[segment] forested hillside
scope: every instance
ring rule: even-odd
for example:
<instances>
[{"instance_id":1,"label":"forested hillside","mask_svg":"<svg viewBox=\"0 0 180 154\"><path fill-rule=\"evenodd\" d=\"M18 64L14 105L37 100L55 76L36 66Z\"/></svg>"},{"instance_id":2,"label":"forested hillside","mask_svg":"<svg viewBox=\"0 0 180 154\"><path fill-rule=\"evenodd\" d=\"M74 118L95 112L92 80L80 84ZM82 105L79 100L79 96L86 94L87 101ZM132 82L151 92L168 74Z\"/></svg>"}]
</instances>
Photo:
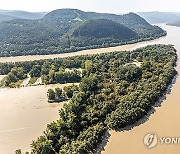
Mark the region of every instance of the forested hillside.
<instances>
[{"instance_id":1,"label":"forested hillside","mask_svg":"<svg viewBox=\"0 0 180 154\"><path fill-rule=\"evenodd\" d=\"M5 21L0 23L0 57L9 56L32 55L41 54L53 54L58 53L73 52L79 50L91 48L96 48L103 47L114 46L146 40L157 38L166 34L167 33L157 26L152 26L139 16L133 13L131 13L124 15L107 14L90 12L84 12L79 10L73 9L62 9L53 11L45 15L43 19L35 20L16 19L11 21ZM102 35L102 30L100 30L98 26L102 26L104 30L107 30L105 34ZM95 31L99 31L101 37L94 37ZM87 30L85 30L87 27L89 31L89 35L86 34ZM106 18L107 23L104 22Z\"/></svg>"},{"instance_id":2,"label":"forested hillside","mask_svg":"<svg viewBox=\"0 0 180 154\"><path fill-rule=\"evenodd\" d=\"M34 76L42 77L46 84L53 83L69 82L70 74L65 74L64 69L71 68L82 68L82 77L77 79L81 82L70 100L59 113L60 117L56 122L49 123L43 135L32 143L32 149L34 153L51 154L59 153L60 154L85 154L92 153L97 146L102 140L105 132L110 129L117 130L126 126L134 123L146 115L152 109L154 104L162 97L171 83L176 73L175 67L177 58L176 50L170 45L153 45L138 49L132 52L128 51L107 53L94 55L80 56L65 58L24 62L10 63L0 63L0 74L8 74L3 81L7 85L25 78L26 74L30 74ZM74 75L78 75L77 71ZM71 80L72 81L78 77L76 77Z\"/></svg>"},{"instance_id":3,"label":"forested hillside","mask_svg":"<svg viewBox=\"0 0 180 154\"><path fill-rule=\"evenodd\" d=\"M39 19L43 18L46 13L42 12L31 12L16 10L0 10L0 22L5 21L7 21L15 19L30 19L34 20L35 19Z\"/></svg>"},{"instance_id":4,"label":"forested hillside","mask_svg":"<svg viewBox=\"0 0 180 154\"><path fill-rule=\"evenodd\" d=\"M123 25L118 23L111 20L105 19L94 19L86 22L77 28L73 33L73 39L71 40L78 42L79 46L83 46L83 42L85 46L87 42L92 45L96 45L105 43L106 41L119 42L119 40L124 41L130 41L137 38L138 36L138 34L127 27L123 26Z\"/></svg>"},{"instance_id":5,"label":"forested hillside","mask_svg":"<svg viewBox=\"0 0 180 154\"><path fill-rule=\"evenodd\" d=\"M0 22L11 20L16 19L16 18L11 16L0 14Z\"/></svg>"},{"instance_id":6,"label":"forested hillside","mask_svg":"<svg viewBox=\"0 0 180 154\"><path fill-rule=\"evenodd\" d=\"M110 20L104 19L97 19L95 20L90 20L86 22L77 28L73 33L74 36L77 37L84 37L97 38L95 39L102 38L111 38L124 40L131 39L135 38L137 35L135 32L128 28L120 24Z\"/></svg>"}]
</instances>

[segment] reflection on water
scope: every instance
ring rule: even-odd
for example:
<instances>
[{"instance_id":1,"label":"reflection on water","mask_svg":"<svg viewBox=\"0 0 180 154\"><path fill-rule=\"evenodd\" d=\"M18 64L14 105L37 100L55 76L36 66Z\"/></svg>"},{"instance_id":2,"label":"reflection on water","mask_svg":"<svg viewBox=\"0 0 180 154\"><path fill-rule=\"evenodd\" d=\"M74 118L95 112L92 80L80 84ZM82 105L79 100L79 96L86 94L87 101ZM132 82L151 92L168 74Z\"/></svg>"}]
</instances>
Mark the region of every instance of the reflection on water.
<instances>
[{"instance_id":1,"label":"reflection on water","mask_svg":"<svg viewBox=\"0 0 180 154\"><path fill-rule=\"evenodd\" d=\"M105 147L105 151L101 152L104 154L117 154L121 153L132 154L136 153L143 154L147 153L148 154L179 154L180 152L180 145L175 144L167 145L162 144L164 145L159 144L155 147L151 149L149 149L143 145L143 137L148 133L153 133L151 132L157 133L158 136L165 137L180 137L180 77L178 76L170 94L168 94L166 98L163 102L161 107L156 109L156 112L152 115L150 116L148 121L143 124L128 131L123 131L119 132L111 131L109 141ZM167 30L168 34L167 37L162 38L155 41L152 41L151 44L156 43L171 44L175 45L175 47L178 51L178 56L180 56L180 45L179 41L180 33L180 28L163 25L161 25L163 29ZM179 74L180 73L180 69L179 62L178 60L178 64L177 68Z\"/></svg>"}]
</instances>

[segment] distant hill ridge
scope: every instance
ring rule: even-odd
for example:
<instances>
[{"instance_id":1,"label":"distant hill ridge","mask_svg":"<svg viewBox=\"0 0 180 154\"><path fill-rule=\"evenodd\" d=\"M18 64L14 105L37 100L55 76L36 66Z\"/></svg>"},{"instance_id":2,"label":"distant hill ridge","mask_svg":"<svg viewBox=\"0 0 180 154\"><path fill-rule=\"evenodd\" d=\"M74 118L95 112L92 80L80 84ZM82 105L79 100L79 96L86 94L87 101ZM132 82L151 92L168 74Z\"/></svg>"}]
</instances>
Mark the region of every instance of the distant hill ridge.
<instances>
[{"instance_id":1,"label":"distant hill ridge","mask_svg":"<svg viewBox=\"0 0 180 154\"><path fill-rule=\"evenodd\" d=\"M167 25L168 25L180 27L180 21L172 23L168 23Z\"/></svg>"},{"instance_id":2,"label":"distant hill ridge","mask_svg":"<svg viewBox=\"0 0 180 154\"><path fill-rule=\"evenodd\" d=\"M48 14L45 12L31 12L16 10L0 10L0 22L5 21L13 20L14 19L39 19L43 18L45 14Z\"/></svg>"},{"instance_id":3,"label":"distant hill ridge","mask_svg":"<svg viewBox=\"0 0 180 154\"><path fill-rule=\"evenodd\" d=\"M5 21L0 23L0 56L17 56L24 55L47 54L51 54L69 52L73 52L78 50L111 46L115 46L119 45L157 38L163 35L166 35L166 32L159 27L150 25L147 21L135 13L131 13L123 15L110 14L106 13L85 12L80 10L74 9L58 9L60 10L55 10L47 14L41 19L34 20L20 19L15 19L11 21Z\"/></svg>"},{"instance_id":4,"label":"distant hill ridge","mask_svg":"<svg viewBox=\"0 0 180 154\"><path fill-rule=\"evenodd\" d=\"M67 20L67 22L75 20L77 18L81 19L82 21L86 21L92 19L108 19L122 24L126 26L135 30L135 31L139 30L135 27L138 26L139 26L139 28L147 29L153 27L142 18L136 14L135 13L131 13L123 15L119 15L106 13L85 12L80 10L74 9L58 9L60 10L55 10L51 12L46 15L45 15L44 19L46 20L53 21L56 23L63 21L66 22Z\"/></svg>"},{"instance_id":5,"label":"distant hill ridge","mask_svg":"<svg viewBox=\"0 0 180 154\"><path fill-rule=\"evenodd\" d=\"M153 12L138 12L137 14L141 16L141 17L145 19L149 22L153 24L156 23L174 23L178 21L180 21L180 13L172 12L161 12L155 11Z\"/></svg>"}]
</instances>

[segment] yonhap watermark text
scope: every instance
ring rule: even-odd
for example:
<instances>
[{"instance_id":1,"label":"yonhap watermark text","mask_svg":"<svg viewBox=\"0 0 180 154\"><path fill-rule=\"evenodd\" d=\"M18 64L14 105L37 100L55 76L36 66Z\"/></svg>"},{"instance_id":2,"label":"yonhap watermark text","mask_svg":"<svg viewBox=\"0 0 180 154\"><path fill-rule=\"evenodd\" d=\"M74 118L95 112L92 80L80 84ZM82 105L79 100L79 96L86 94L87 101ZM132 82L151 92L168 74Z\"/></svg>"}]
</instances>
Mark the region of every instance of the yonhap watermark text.
<instances>
[{"instance_id":1,"label":"yonhap watermark text","mask_svg":"<svg viewBox=\"0 0 180 154\"><path fill-rule=\"evenodd\" d=\"M166 145L173 144L180 144L180 137L158 137L157 133L149 133L145 135L143 141L145 146L150 149L158 145L159 144L168 144Z\"/></svg>"}]
</instances>

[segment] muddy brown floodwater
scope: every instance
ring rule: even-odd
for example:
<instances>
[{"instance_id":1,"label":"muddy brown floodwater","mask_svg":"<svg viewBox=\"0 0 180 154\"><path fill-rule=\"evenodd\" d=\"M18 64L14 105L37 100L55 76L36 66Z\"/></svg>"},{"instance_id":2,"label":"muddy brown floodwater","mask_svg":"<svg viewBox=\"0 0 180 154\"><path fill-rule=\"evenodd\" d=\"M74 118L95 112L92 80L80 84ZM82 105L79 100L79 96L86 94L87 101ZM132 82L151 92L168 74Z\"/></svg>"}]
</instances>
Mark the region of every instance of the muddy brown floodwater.
<instances>
[{"instance_id":1,"label":"muddy brown floodwater","mask_svg":"<svg viewBox=\"0 0 180 154\"><path fill-rule=\"evenodd\" d=\"M21 148L23 152L30 150L30 143L39 136L40 136L45 129L48 123L52 122L53 120L57 120L59 116L58 111L63 105L62 103L56 104L48 104L47 99L46 93L49 88L62 87L67 84L60 85L59 83L54 85L50 85L46 86L45 85L9 89L11 88L1 88L0 91L0 154L14 154L16 149Z\"/></svg>"},{"instance_id":2,"label":"muddy brown floodwater","mask_svg":"<svg viewBox=\"0 0 180 154\"><path fill-rule=\"evenodd\" d=\"M153 44L154 41L158 40L160 39L155 39L157 40L148 41L146 41L138 43L126 45L119 46L113 47L101 48L97 49L93 49L85 50L69 53L60 54L46 55L41 55L25 56L9 57L0 57L0 62L13 62L26 61L30 61L44 59L49 59L60 58L76 56L81 55L97 54L104 53L118 51L131 50L135 49L139 47L143 47L149 44Z\"/></svg>"},{"instance_id":3,"label":"muddy brown floodwater","mask_svg":"<svg viewBox=\"0 0 180 154\"><path fill-rule=\"evenodd\" d=\"M58 111L62 106L62 104L51 104L47 103L46 92L49 87L55 87L58 85L51 85L47 86L39 86L9 89L8 88L0 89L0 154L13 154L16 149L20 148L24 151L30 150L30 143L39 136L40 136L45 129L47 124L54 120L57 120L59 116ZM165 136L180 137L180 78L178 75L175 85L174 85L170 94L168 94L166 100L164 100L161 107L157 108L155 113L149 117L149 120L139 126L135 127L131 130L118 132L111 131L109 141L105 147L105 151L101 152L104 154L117 154L121 153L128 154L137 154L135 153L144 154L170 154L168 153L176 154L180 154L180 145L158 145L152 149L146 148L143 143L143 139L144 135L150 132L154 132L158 134L158 136ZM89 50L81 51L74 53L61 54L57 55L37 56L26 56L18 57L0 58L0 62L21 61L35 60L42 59L62 57L91 54L116 51L128 50L132 50L136 48L145 46L151 44L174 44L176 49L178 50L178 54L180 57L180 45L179 41L180 33L180 28L176 27L167 26L163 24L159 25L168 32L168 35L159 39L151 41L128 45L117 47ZM178 64L178 72L180 72L180 68ZM1 81L1 75L0 78Z\"/></svg>"},{"instance_id":4,"label":"muddy brown floodwater","mask_svg":"<svg viewBox=\"0 0 180 154\"><path fill-rule=\"evenodd\" d=\"M156 110L154 114L152 114L146 122L138 126L137 126L130 130L125 130L120 132L110 131L110 138L105 147L105 151L102 152L102 154L121 154L119 153L126 154L179 154L180 152L180 144L164 144L158 143L154 148L150 149L145 146L143 142L143 139L146 134L151 133L155 133L160 137L180 137L180 77L178 76L177 75L176 81L171 90L170 94L167 94L166 99L162 102L161 107L156 108ZM159 25L168 32L168 35L165 37L151 42L150 44L158 43L169 44L173 44L178 51L177 50L178 56L179 58L180 56L180 28L178 27L174 27L163 25ZM179 74L180 72L180 63L178 60L178 64L177 68Z\"/></svg>"}]
</instances>

